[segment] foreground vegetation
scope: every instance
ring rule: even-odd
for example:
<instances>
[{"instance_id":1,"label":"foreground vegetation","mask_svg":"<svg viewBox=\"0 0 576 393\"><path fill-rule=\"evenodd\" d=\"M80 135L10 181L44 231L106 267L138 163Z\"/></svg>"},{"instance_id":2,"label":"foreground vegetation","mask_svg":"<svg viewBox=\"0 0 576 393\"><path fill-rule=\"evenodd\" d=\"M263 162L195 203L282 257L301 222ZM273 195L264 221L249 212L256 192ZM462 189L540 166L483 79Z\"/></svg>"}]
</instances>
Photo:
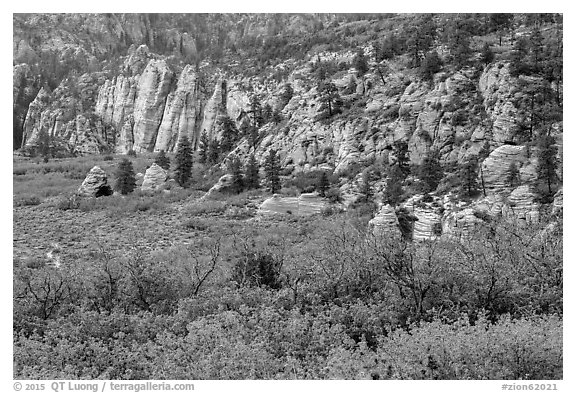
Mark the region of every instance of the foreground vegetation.
<instances>
[{"instance_id":1,"label":"foreground vegetation","mask_svg":"<svg viewBox=\"0 0 576 393\"><path fill-rule=\"evenodd\" d=\"M313 378L426 379L562 379L562 367L562 221L525 227L499 220L487 220L484 228L469 240L447 239L414 243L373 235L366 225L371 216L362 208L306 218L288 216L254 220L252 214L231 214L250 211L251 193L200 201L198 189L146 195L135 194L84 200L87 207L63 212L72 218L87 214L96 226L135 219L138 224L117 246L86 232L90 245L62 258L62 265L57 269L44 259L14 259L14 377L33 379L166 379ZM157 248L142 232L148 223L170 216L181 223L171 233L188 232L191 240ZM62 211L47 198L35 206L15 206L31 214ZM18 189L18 177L34 175L30 168L22 175L15 173L15 201L26 191L25 180ZM140 198L159 208L130 209ZM56 164L25 164L40 167Z\"/></svg>"}]
</instances>

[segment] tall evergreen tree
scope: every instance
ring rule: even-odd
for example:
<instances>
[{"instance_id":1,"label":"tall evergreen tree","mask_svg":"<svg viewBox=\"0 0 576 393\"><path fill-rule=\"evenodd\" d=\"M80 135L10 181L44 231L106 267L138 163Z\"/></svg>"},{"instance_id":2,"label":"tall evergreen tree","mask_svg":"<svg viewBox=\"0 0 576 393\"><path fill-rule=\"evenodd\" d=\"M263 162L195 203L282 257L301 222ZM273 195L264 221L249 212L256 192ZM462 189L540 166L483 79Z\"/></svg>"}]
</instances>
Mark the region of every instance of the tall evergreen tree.
<instances>
[{"instance_id":1,"label":"tall evergreen tree","mask_svg":"<svg viewBox=\"0 0 576 393\"><path fill-rule=\"evenodd\" d=\"M338 89L334 83L330 82L321 82L318 86L318 91L320 95L319 100L323 107L328 109L328 117L330 117L341 112L342 100L339 94Z\"/></svg>"},{"instance_id":2,"label":"tall evergreen tree","mask_svg":"<svg viewBox=\"0 0 576 393\"><path fill-rule=\"evenodd\" d=\"M437 52L433 50L427 53L421 65L419 71L420 75L424 80L428 81L432 81L434 75L442 69L442 61L439 56Z\"/></svg>"},{"instance_id":3,"label":"tall evergreen tree","mask_svg":"<svg viewBox=\"0 0 576 393\"><path fill-rule=\"evenodd\" d=\"M220 143L217 139L211 139L208 146L207 160L208 164L213 165L214 165L219 162L218 161L221 152Z\"/></svg>"},{"instance_id":4,"label":"tall evergreen tree","mask_svg":"<svg viewBox=\"0 0 576 393\"><path fill-rule=\"evenodd\" d=\"M245 181L243 171L242 164L238 156L234 156L229 162L229 166L228 168L229 172L232 176L232 187L235 193L238 194L244 191L245 187Z\"/></svg>"},{"instance_id":5,"label":"tall evergreen tree","mask_svg":"<svg viewBox=\"0 0 576 393\"><path fill-rule=\"evenodd\" d=\"M356 70L359 77L363 76L368 70L369 69L367 60L364 54L362 49L359 49L356 54L353 60L353 65Z\"/></svg>"},{"instance_id":6,"label":"tall evergreen tree","mask_svg":"<svg viewBox=\"0 0 576 393\"><path fill-rule=\"evenodd\" d=\"M403 193L402 183L405 178L404 174L402 170L398 164L394 164L388 174L385 191L384 190L383 197L384 201L392 206L397 206L401 202Z\"/></svg>"},{"instance_id":7,"label":"tall evergreen tree","mask_svg":"<svg viewBox=\"0 0 576 393\"><path fill-rule=\"evenodd\" d=\"M245 170L245 184L247 189L256 189L260 187L259 168L258 162L256 160L254 154L251 154Z\"/></svg>"},{"instance_id":8,"label":"tall evergreen tree","mask_svg":"<svg viewBox=\"0 0 576 393\"><path fill-rule=\"evenodd\" d=\"M459 176L461 180L461 194L471 197L475 195L479 188L477 172L478 172L478 160L476 156L472 156L459 165Z\"/></svg>"},{"instance_id":9,"label":"tall evergreen tree","mask_svg":"<svg viewBox=\"0 0 576 393\"><path fill-rule=\"evenodd\" d=\"M262 112L262 107L259 99L257 95L255 95L255 94L251 96L249 104L250 108L249 114L250 112L252 116L252 125L256 127L260 127L263 123Z\"/></svg>"},{"instance_id":10,"label":"tall evergreen tree","mask_svg":"<svg viewBox=\"0 0 576 393\"><path fill-rule=\"evenodd\" d=\"M433 151L428 156L423 159L422 163L419 168L419 172L418 176L422 182L422 192L427 193L435 191L443 177L443 170L441 165L439 159L437 152Z\"/></svg>"},{"instance_id":11,"label":"tall evergreen tree","mask_svg":"<svg viewBox=\"0 0 576 393\"><path fill-rule=\"evenodd\" d=\"M330 186L330 181L328 175L326 171L323 171L320 176L320 177L316 186L316 190L319 192L320 196L325 197L326 193Z\"/></svg>"},{"instance_id":12,"label":"tall evergreen tree","mask_svg":"<svg viewBox=\"0 0 576 393\"><path fill-rule=\"evenodd\" d=\"M190 179L191 179L193 163L193 151L189 140L187 136L183 136L179 141L175 158L176 165L175 172L175 179L178 184L183 187L188 187Z\"/></svg>"},{"instance_id":13,"label":"tall evergreen tree","mask_svg":"<svg viewBox=\"0 0 576 393\"><path fill-rule=\"evenodd\" d=\"M264 167L266 180L267 181L268 187L273 194L277 193L281 188L280 178L279 176L281 167L280 166L280 159L278 155L276 150L271 149L265 161Z\"/></svg>"},{"instance_id":14,"label":"tall evergreen tree","mask_svg":"<svg viewBox=\"0 0 576 393\"><path fill-rule=\"evenodd\" d=\"M164 150L160 150L160 151L157 155L154 162L158 165L164 169L168 171L170 168L170 160L168 156L166 156L166 154Z\"/></svg>"},{"instance_id":15,"label":"tall evergreen tree","mask_svg":"<svg viewBox=\"0 0 576 393\"><path fill-rule=\"evenodd\" d=\"M545 182L547 186L549 195L552 195L552 186L557 180L557 176L556 171L558 166L557 161L557 148L555 144L555 139L549 135L542 135L538 141L538 150L537 157L538 161L536 171L538 180Z\"/></svg>"},{"instance_id":16,"label":"tall evergreen tree","mask_svg":"<svg viewBox=\"0 0 576 393\"><path fill-rule=\"evenodd\" d=\"M363 172L359 189L360 198L359 196L358 200L359 202L366 203L372 201L374 194L370 181L371 173L367 170Z\"/></svg>"},{"instance_id":17,"label":"tall evergreen tree","mask_svg":"<svg viewBox=\"0 0 576 393\"><path fill-rule=\"evenodd\" d=\"M119 163L115 174L116 178L115 189L123 195L133 192L136 186L135 174L133 168L132 162L124 157Z\"/></svg>"},{"instance_id":18,"label":"tall evergreen tree","mask_svg":"<svg viewBox=\"0 0 576 393\"><path fill-rule=\"evenodd\" d=\"M258 128L254 126L250 126L249 130L248 131L248 137L247 135L249 142L250 145L253 149L255 151L257 147L260 140L260 134Z\"/></svg>"},{"instance_id":19,"label":"tall evergreen tree","mask_svg":"<svg viewBox=\"0 0 576 393\"><path fill-rule=\"evenodd\" d=\"M227 116L223 116L221 119L222 131L222 138L220 147L222 152L228 152L232 150L235 144L238 139L239 133L234 121Z\"/></svg>"},{"instance_id":20,"label":"tall evergreen tree","mask_svg":"<svg viewBox=\"0 0 576 393\"><path fill-rule=\"evenodd\" d=\"M406 141L398 140L393 143L394 154L396 158L396 164L400 170L403 176L402 181L410 174L410 165L409 167L410 160L408 155L409 151L408 150L408 145Z\"/></svg>"},{"instance_id":21,"label":"tall evergreen tree","mask_svg":"<svg viewBox=\"0 0 576 393\"><path fill-rule=\"evenodd\" d=\"M200 137L199 144L199 154L200 152L199 162L203 164L207 162L208 157L208 153L210 141L206 132L207 131L203 131Z\"/></svg>"},{"instance_id":22,"label":"tall evergreen tree","mask_svg":"<svg viewBox=\"0 0 576 393\"><path fill-rule=\"evenodd\" d=\"M293 88L291 84L287 83L288 84L285 84L282 92L280 96L280 103L279 107L283 109L289 102L292 98L294 94L294 92Z\"/></svg>"},{"instance_id":23,"label":"tall evergreen tree","mask_svg":"<svg viewBox=\"0 0 576 393\"><path fill-rule=\"evenodd\" d=\"M272 119L273 111L272 107L268 104L265 104L262 110L262 118L263 124L270 122Z\"/></svg>"}]
</instances>

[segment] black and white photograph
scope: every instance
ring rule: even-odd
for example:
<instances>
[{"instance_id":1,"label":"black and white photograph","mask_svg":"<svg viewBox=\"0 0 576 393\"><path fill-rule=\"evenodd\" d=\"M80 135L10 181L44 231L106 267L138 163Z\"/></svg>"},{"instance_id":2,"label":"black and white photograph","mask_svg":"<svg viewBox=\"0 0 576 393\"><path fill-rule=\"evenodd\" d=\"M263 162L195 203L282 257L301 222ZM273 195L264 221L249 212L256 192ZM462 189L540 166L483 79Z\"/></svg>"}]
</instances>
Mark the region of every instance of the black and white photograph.
<instances>
[{"instance_id":1,"label":"black and white photograph","mask_svg":"<svg viewBox=\"0 0 576 393\"><path fill-rule=\"evenodd\" d=\"M100 392L142 381L141 391L170 380L174 391L202 390L200 381L297 380L368 380L383 393L387 381L470 380L508 381L489 390L559 390L564 377L563 254L563 12L525 13L519 6L516 13L237 13L13 13L12 293L12 377L15 390L90 391L91 381L115 381ZM42 381L70 380L59 390Z\"/></svg>"}]
</instances>

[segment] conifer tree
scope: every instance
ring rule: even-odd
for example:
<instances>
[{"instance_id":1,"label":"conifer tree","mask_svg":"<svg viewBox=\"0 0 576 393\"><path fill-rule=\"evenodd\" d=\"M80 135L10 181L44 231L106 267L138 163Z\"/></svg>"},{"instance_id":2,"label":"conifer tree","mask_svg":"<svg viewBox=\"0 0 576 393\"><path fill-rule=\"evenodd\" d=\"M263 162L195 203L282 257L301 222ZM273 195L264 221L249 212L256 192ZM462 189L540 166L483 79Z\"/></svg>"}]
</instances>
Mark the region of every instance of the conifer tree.
<instances>
[{"instance_id":1,"label":"conifer tree","mask_svg":"<svg viewBox=\"0 0 576 393\"><path fill-rule=\"evenodd\" d=\"M538 180L545 182L547 185L549 195L552 195L552 184L556 183L557 177L556 171L558 165L556 159L557 149L554 138L548 134L543 136L538 139L538 151L537 155L538 161L536 171Z\"/></svg>"},{"instance_id":2,"label":"conifer tree","mask_svg":"<svg viewBox=\"0 0 576 393\"><path fill-rule=\"evenodd\" d=\"M278 155L276 150L271 149L268 156L266 158L264 166L266 181L267 181L268 187L273 194L277 193L280 190L281 186L279 174L280 172L280 159Z\"/></svg>"},{"instance_id":3,"label":"conifer tree","mask_svg":"<svg viewBox=\"0 0 576 393\"><path fill-rule=\"evenodd\" d=\"M363 76L368 70L369 69L367 60L361 48L360 50L358 50L353 60L353 65L356 70L359 77Z\"/></svg>"},{"instance_id":4,"label":"conifer tree","mask_svg":"<svg viewBox=\"0 0 576 393\"><path fill-rule=\"evenodd\" d=\"M200 137L199 144L199 154L200 152L199 162L203 164L207 162L208 154L208 152L210 141L206 132L207 131L203 131Z\"/></svg>"},{"instance_id":5,"label":"conifer tree","mask_svg":"<svg viewBox=\"0 0 576 393\"><path fill-rule=\"evenodd\" d=\"M342 100L339 94L338 89L335 84L331 82L326 83L322 81L318 86L318 91L320 95L319 100L324 107L328 109L328 117L331 117L332 115L340 113L342 104Z\"/></svg>"},{"instance_id":6,"label":"conifer tree","mask_svg":"<svg viewBox=\"0 0 576 393\"><path fill-rule=\"evenodd\" d=\"M494 59L495 55L491 48L490 44L487 42L483 45L480 57L481 62L486 65L490 64Z\"/></svg>"},{"instance_id":7,"label":"conifer tree","mask_svg":"<svg viewBox=\"0 0 576 393\"><path fill-rule=\"evenodd\" d=\"M260 127L263 123L262 112L262 107L258 97L256 95L252 95L252 96L249 103L250 109L249 113L253 114L252 115L252 125L256 127Z\"/></svg>"},{"instance_id":8,"label":"conifer tree","mask_svg":"<svg viewBox=\"0 0 576 393\"><path fill-rule=\"evenodd\" d=\"M326 195L326 191L329 189L330 185L330 181L328 177L327 171L323 171L320 177L316 186L317 191L318 191L320 196L325 197Z\"/></svg>"},{"instance_id":9,"label":"conifer tree","mask_svg":"<svg viewBox=\"0 0 576 393\"><path fill-rule=\"evenodd\" d=\"M207 162L211 165L213 165L217 163L221 152L220 145L219 141L216 139L211 139L208 145L207 160Z\"/></svg>"},{"instance_id":10,"label":"conifer tree","mask_svg":"<svg viewBox=\"0 0 576 393\"><path fill-rule=\"evenodd\" d=\"M420 76L427 81L432 81L434 75L442 69L443 64L437 52L434 50L428 53L427 53L419 69Z\"/></svg>"},{"instance_id":11,"label":"conifer tree","mask_svg":"<svg viewBox=\"0 0 576 393\"><path fill-rule=\"evenodd\" d=\"M222 139L220 147L222 152L228 152L232 150L234 146L234 144L238 139L238 135L239 133L233 120L228 116L224 116L221 120L222 128Z\"/></svg>"},{"instance_id":12,"label":"conifer tree","mask_svg":"<svg viewBox=\"0 0 576 393\"><path fill-rule=\"evenodd\" d=\"M402 183L405 177L403 172L398 164L394 164L389 172L383 197L384 201L392 206L397 206L400 202L402 198L403 192Z\"/></svg>"},{"instance_id":13,"label":"conifer tree","mask_svg":"<svg viewBox=\"0 0 576 393\"><path fill-rule=\"evenodd\" d=\"M249 143L250 145L254 150L255 151L260 140L260 134L258 128L254 126L250 126L247 137L248 137Z\"/></svg>"},{"instance_id":14,"label":"conifer tree","mask_svg":"<svg viewBox=\"0 0 576 393\"><path fill-rule=\"evenodd\" d=\"M262 119L263 124L270 122L272 119L273 111L272 107L268 104L266 104L263 109L262 112Z\"/></svg>"},{"instance_id":15,"label":"conifer tree","mask_svg":"<svg viewBox=\"0 0 576 393\"><path fill-rule=\"evenodd\" d=\"M116 178L115 189L123 195L129 194L135 189L136 185L135 174L133 168L132 162L124 157L119 163L115 174Z\"/></svg>"},{"instance_id":16,"label":"conifer tree","mask_svg":"<svg viewBox=\"0 0 576 393\"><path fill-rule=\"evenodd\" d=\"M360 196L358 200L360 202L367 203L371 201L373 197L374 194L370 183L370 175L371 177L370 171L366 170L363 174L362 176L360 185L359 190Z\"/></svg>"},{"instance_id":17,"label":"conifer tree","mask_svg":"<svg viewBox=\"0 0 576 393\"><path fill-rule=\"evenodd\" d=\"M157 155L154 162L158 165L164 169L168 171L170 168L170 160L168 156L166 156L166 154L164 150L160 150L160 151Z\"/></svg>"},{"instance_id":18,"label":"conifer tree","mask_svg":"<svg viewBox=\"0 0 576 393\"><path fill-rule=\"evenodd\" d=\"M394 152L396 159L396 164L400 170L403 176L402 181L410 174L410 169L409 164L410 160L408 154L408 144L404 141L399 140L394 142L393 146Z\"/></svg>"},{"instance_id":19,"label":"conifer tree","mask_svg":"<svg viewBox=\"0 0 576 393\"><path fill-rule=\"evenodd\" d=\"M234 156L229 163L229 172L232 176L232 187L235 193L238 194L244 191L245 187L245 181L243 172L242 168L242 164L238 156Z\"/></svg>"},{"instance_id":20,"label":"conifer tree","mask_svg":"<svg viewBox=\"0 0 576 393\"><path fill-rule=\"evenodd\" d=\"M477 157L472 156L462 163L459 167L459 176L461 180L461 186L460 190L462 195L467 195L465 196L472 197L478 191L479 187L477 178L478 166L478 161Z\"/></svg>"},{"instance_id":21,"label":"conifer tree","mask_svg":"<svg viewBox=\"0 0 576 393\"><path fill-rule=\"evenodd\" d=\"M284 108L289 102L292 98L294 94L294 92L293 88L291 84L287 83L285 85L280 97L280 108Z\"/></svg>"},{"instance_id":22,"label":"conifer tree","mask_svg":"<svg viewBox=\"0 0 576 393\"><path fill-rule=\"evenodd\" d=\"M277 108L275 108L272 113L271 120L272 122L276 124L280 123L283 119L279 109Z\"/></svg>"},{"instance_id":23,"label":"conifer tree","mask_svg":"<svg viewBox=\"0 0 576 393\"><path fill-rule=\"evenodd\" d=\"M259 166L255 158L254 154L251 154L245 170L245 185L247 189L256 189L260 187Z\"/></svg>"},{"instance_id":24,"label":"conifer tree","mask_svg":"<svg viewBox=\"0 0 576 393\"><path fill-rule=\"evenodd\" d=\"M175 175L175 179L180 186L184 187L188 187L192 172L193 160L193 153L191 145L189 140L185 135L179 141L175 158L176 164Z\"/></svg>"},{"instance_id":25,"label":"conifer tree","mask_svg":"<svg viewBox=\"0 0 576 393\"><path fill-rule=\"evenodd\" d=\"M434 151L424 158L420 167L418 176L422 182L422 192L427 193L435 191L443 177L443 170L439 160L437 152Z\"/></svg>"}]
</instances>

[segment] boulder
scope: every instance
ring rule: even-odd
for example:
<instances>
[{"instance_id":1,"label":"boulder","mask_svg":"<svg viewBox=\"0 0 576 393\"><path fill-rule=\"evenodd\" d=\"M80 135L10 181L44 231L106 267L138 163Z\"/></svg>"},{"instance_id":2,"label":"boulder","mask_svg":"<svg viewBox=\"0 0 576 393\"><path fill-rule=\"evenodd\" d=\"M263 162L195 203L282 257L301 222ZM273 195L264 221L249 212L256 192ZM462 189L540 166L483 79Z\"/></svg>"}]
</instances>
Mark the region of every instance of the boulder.
<instances>
[{"instance_id":1,"label":"boulder","mask_svg":"<svg viewBox=\"0 0 576 393\"><path fill-rule=\"evenodd\" d=\"M290 214L302 216L308 216L320 213L328 206L328 201L315 193L306 193L296 197L283 197L277 194L265 200L260 206L258 211L260 214L267 215L282 213L283 214Z\"/></svg>"},{"instance_id":2,"label":"boulder","mask_svg":"<svg viewBox=\"0 0 576 393\"><path fill-rule=\"evenodd\" d=\"M216 184L210 188L206 194L201 198L203 199L208 198L213 195L217 193L229 191L228 190L232 187L233 183L233 176L230 174L226 174L221 177L220 178Z\"/></svg>"},{"instance_id":3,"label":"boulder","mask_svg":"<svg viewBox=\"0 0 576 393\"><path fill-rule=\"evenodd\" d=\"M108 196L113 194L112 188L108 184L108 180L107 175L100 167L96 166L90 170L77 192L79 196L92 197Z\"/></svg>"},{"instance_id":4,"label":"boulder","mask_svg":"<svg viewBox=\"0 0 576 393\"><path fill-rule=\"evenodd\" d=\"M141 191L153 191L157 190L162 189L168 177L168 172L164 169L155 163L154 163L146 170L141 187Z\"/></svg>"},{"instance_id":5,"label":"boulder","mask_svg":"<svg viewBox=\"0 0 576 393\"><path fill-rule=\"evenodd\" d=\"M376 236L388 235L394 237L400 237L401 233L399 229L399 222L394 209L391 205L387 204L382 206L374 218L371 219L368 224L372 229L373 234Z\"/></svg>"},{"instance_id":6,"label":"boulder","mask_svg":"<svg viewBox=\"0 0 576 393\"><path fill-rule=\"evenodd\" d=\"M445 217L442 229L444 235L451 238L463 240L469 239L473 237L475 231L484 221L474 214L475 210L469 207L462 210L451 212Z\"/></svg>"}]
</instances>

